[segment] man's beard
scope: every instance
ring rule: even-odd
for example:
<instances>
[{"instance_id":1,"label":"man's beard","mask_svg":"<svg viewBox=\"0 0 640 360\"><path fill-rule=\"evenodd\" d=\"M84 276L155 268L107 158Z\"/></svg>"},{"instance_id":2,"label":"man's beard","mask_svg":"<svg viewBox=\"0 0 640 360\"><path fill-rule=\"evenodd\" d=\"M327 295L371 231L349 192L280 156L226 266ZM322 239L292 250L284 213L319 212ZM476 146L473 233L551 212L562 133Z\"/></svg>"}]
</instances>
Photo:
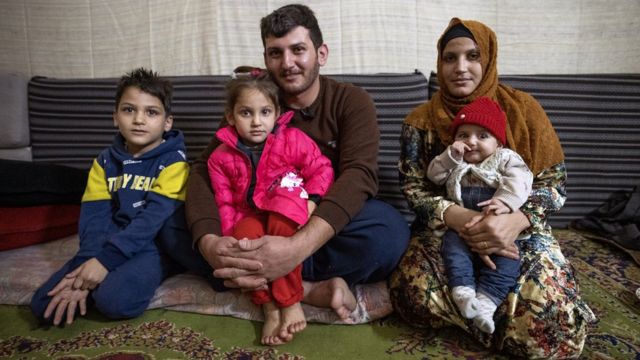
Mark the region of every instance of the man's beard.
<instances>
[{"instance_id":1,"label":"man's beard","mask_svg":"<svg viewBox=\"0 0 640 360\"><path fill-rule=\"evenodd\" d=\"M281 78L276 78L278 85L283 92L285 96L296 96L303 93L309 89L313 84L319 74L320 64L316 62L312 69L310 69L308 74L302 73L304 82L299 85L289 85L285 81L283 85L283 82Z\"/></svg>"}]
</instances>

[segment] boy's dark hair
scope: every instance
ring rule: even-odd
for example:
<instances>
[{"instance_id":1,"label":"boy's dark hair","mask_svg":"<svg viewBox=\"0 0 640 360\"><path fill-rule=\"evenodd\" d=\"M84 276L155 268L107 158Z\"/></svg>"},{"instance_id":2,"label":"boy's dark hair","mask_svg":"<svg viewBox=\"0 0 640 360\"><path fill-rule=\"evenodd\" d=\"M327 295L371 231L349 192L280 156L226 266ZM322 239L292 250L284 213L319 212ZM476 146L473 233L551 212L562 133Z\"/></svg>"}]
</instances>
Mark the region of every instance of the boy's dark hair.
<instances>
[{"instance_id":1,"label":"boy's dark hair","mask_svg":"<svg viewBox=\"0 0 640 360\"><path fill-rule=\"evenodd\" d=\"M233 71L232 79L227 83L226 88L225 115L233 114L233 109L243 90L248 89L255 89L261 93L275 105L276 111L280 111L279 96L279 88L272 80L268 72L264 69L248 66L239 66Z\"/></svg>"},{"instance_id":2,"label":"boy's dark hair","mask_svg":"<svg viewBox=\"0 0 640 360\"><path fill-rule=\"evenodd\" d=\"M283 6L261 19L260 25L263 47L265 46L267 37L272 36L279 38L284 36L295 27L301 26L309 30L309 34L316 51L323 43L323 37L316 18L312 10L307 6L299 4L292 4Z\"/></svg>"},{"instance_id":3,"label":"boy's dark hair","mask_svg":"<svg viewBox=\"0 0 640 360\"><path fill-rule=\"evenodd\" d=\"M115 108L117 109L124 91L129 87L136 87L142 91L158 98L162 103L167 116L171 115L171 108L173 87L170 81L160 77L157 73L150 70L147 70L141 67L130 72L121 77L117 86Z\"/></svg>"}]
</instances>

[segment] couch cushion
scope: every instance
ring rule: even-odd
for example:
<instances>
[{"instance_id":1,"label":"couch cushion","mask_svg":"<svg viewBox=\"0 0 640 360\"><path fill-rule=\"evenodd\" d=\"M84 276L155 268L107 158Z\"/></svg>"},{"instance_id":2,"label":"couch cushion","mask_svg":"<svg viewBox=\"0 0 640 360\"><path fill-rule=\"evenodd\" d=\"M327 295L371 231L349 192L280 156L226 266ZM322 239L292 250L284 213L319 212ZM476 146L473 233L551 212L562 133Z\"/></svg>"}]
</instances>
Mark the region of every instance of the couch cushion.
<instances>
[{"instance_id":1,"label":"couch cushion","mask_svg":"<svg viewBox=\"0 0 640 360\"><path fill-rule=\"evenodd\" d=\"M87 182L88 171L55 164L36 163L27 161L17 161L0 159L0 206L17 207L58 204L79 204Z\"/></svg>"},{"instance_id":2,"label":"couch cushion","mask_svg":"<svg viewBox=\"0 0 640 360\"><path fill-rule=\"evenodd\" d=\"M16 160L21 161L32 161L31 147L27 146L27 147L14 148L8 149L0 149L0 159Z\"/></svg>"},{"instance_id":3,"label":"couch cushion","mask_svg":"<svg viewBox=\"0 0 640 360\"><path fill-rule=\"evenodd\" d=\"M378 197L397 208L410 223L415 215L409 209L399 185L398 168L398 163L400 152L400 138L401 126L407 114L413 109L426 101L428 87L427 81L423 74L416 71L412 74L385 74L363 75L329 75L339 81L352 83L365 89L372 97L376 106L379 126L381 135L378 162L379 168L379 190Z\"/></svg>"},{"instance_id":4,"label":"couch cushion","mask_svg":"<svg viewBox=\"0 0 640 360\"><path fill-rule=\"evenodd\" d=\"M58 239L64 237L77 233L80 208L80 204L63 204L61 205L45 205L25 207L0 207L0 251L23 247Z\"/></svg>"},{"instance_id":5,"label":"couch cushion","mask_svg":"<svg viewBox=\"0 0 640 360\"><path fill-rule=\"evenodd\" d=\"M0 102L3 106L0 116L0 122L2 125L2 136L0 136L0 158L6 158L30 160L28 149L30 142L29 132L28 113L27 78L25 75L18 73L0 72Z\"/></svg>"},{"instance_id":6,"label":"couch cushion","mask_svg":"<svg viewBox=\"0 0 640 360\"><path fill-rule=\"evenodd\" d=\"M62 79L35 77L29 82L30 118L34 161L57 163L85 169L89 168L91 161L101 150L112 142L115 131L112 125L112 115L117 79ZM398 185L397 161L399 154L399 140L400 125L409 111L427 99L427 80L423 74L416 72L407 74L345 75L328 75L333 78L360 86L370 93L376 105L381 131L380 158L380 197L398 207L410 221L411 217ZM175 127L184 131L189 159L197 157L213 136L224 111L225 84L229 80L229 76L181 76L169 78L174 86L173 114Z\"/></svg>"},{"instance_id":7,"label":"couch cushion","mask_svg":"<svg viewBox=\"0 0 640 360\"><path fill-rule=\"evenodd\" d=\"M571 220L582 217L596 208L614 192L618 190L630 190L640 182L640 74L587 74L583 75L518 75L500 76L500 81L533 95L541 104L555 127L563 147L568 175L567 184L567 200L562 210L550 217L550 224L555 227L566 227ZM432 72L429 84L431 95L438 89L437 76Z\"/></svg>"},{"instance_id":8,"label":"couch cushion","mask_svg":"<svg viewBox=\"0 0 640 360\"><path fill-rule=\"evenodd\" d=\"M83 79L61 79L41 77L33 77L29 83L30 121L34 161L43 162L51 162L86 169L90 167L92 159L103 149L112 143L115 132L112 117L117 78ZM213 134L223 114L224 102L224 87L229 76L182 76L178 77L168 77L174 85L173 111L174 119L174 127L184 131L189 159L195 158L204 148Z\"/></svg>"}]
</instances>

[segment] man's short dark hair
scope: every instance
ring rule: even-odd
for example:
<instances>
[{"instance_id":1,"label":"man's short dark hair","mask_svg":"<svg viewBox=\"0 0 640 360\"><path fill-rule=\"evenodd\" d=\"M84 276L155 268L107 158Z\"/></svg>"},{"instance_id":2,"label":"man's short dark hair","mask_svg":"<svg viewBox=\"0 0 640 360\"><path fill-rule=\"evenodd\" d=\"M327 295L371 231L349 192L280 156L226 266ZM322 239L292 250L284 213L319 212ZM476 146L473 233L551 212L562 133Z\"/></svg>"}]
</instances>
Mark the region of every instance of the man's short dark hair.
<instances>
[{"instance_id":1,"label":"man's short dark hair","mask_svg":"<svg viewBox=\"0 0 640 360\"><path fill-rule=\"evenodd\" d=\"M323 44L323 37L316 18L312 10L307 6L299 4L291 4L283 6L261 19L260 23L263 46L266 46L266 37L273 36L279 38L284 36L289 32L296 27L301 26L308 29L311 40L316 50Z\"/></svg>"},{"instance_id":2,"label":"man's short dark hair","mask_svg":"<svg viewBox=\"0 0 640 360\"><path fill-rule=\"evenodd\" d=\"M162 78L155 72L142 68L138 68L126 74L120 78L117 86L115 107L118 108L122 96L125 90L129 87L136 87L142 91L158 98L163 104L166 115L167 116L171 115L172 92L173 88L170 81Z\"/></svg>"}]
</instances>

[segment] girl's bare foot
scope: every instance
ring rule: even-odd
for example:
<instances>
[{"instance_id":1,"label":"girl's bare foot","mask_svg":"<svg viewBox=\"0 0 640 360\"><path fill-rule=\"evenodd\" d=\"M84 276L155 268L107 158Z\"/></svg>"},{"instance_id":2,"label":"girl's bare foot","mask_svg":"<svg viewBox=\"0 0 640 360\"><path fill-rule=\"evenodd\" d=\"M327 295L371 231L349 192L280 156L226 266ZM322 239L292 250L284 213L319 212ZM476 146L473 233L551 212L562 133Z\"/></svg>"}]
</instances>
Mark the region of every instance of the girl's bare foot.
<instances>
[{"instance_id":1,"label":"girl's bare foot","mask_svg":"<svg viewBox=\"0 0 640 360\"><path fill-rule=\"evenodd\" d=\"M318 282L303 282L304 290L304 297L303 301L308 304L320 307L331 307L342 321L347 322L353 322L349 315L356 309L357 303L354 295L349 288L346 282L341 277L336 277L330 279Z\"/></svg>"},{"instance_id":2,"label":"girl's bare foot","mask_svg":"<svg viewBox=\"0 0 640 360\"><path fill-rule=\"evenodd\" d=\"M269 346L282 344L283 342L278 334L280 327L281 320L280 311L273 302L269 302L262 305L262 307L264 314L264 322L262 330L261 339L261 343L264 345L269 345Z\"/></svg>"},{"instance_id":3,"label":"girl's bare foot","mask_svg":"<svg viewBox=\"0 0 640 360\"><path fill-rule=\"evenodd\" d=\"M281 325L279 335L283 342L288 342L292 340L294 334L300 332L306 328L306 319L300 301L290 306L280 309L281 315Z\"/></svg>"}]
</instances>

